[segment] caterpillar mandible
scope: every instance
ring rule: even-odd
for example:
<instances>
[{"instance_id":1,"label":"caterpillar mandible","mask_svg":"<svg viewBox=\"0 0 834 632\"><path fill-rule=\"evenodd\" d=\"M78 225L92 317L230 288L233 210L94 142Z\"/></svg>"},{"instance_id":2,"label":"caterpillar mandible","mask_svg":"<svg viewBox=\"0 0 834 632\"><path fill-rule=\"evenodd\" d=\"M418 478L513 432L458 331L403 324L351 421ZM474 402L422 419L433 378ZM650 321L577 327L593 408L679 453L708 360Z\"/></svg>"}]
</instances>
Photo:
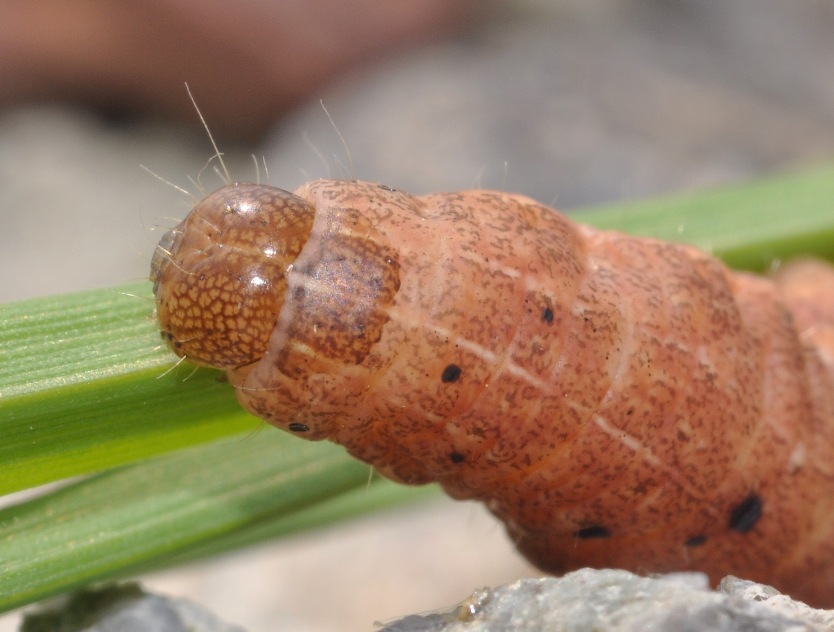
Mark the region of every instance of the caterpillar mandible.
<instances>
[{"instance_id":1,"label":"caterpillar mandible","mask_svg":"<svg viewBox=\"0 0 834 632\"><path fill-rule=\"evenodd\" d=\"M715 580L732 573L771 584L817 606L834 604L834 270L822 263L804 263L770 279L733 271L693 247L589 229L526 197L486 191L414 196L371 182L318 180L290 192L262 185L233 183L205 197L161 242L151 264L160 334L176 353L197 364L224 368L242 406L277 427L311 440L332 439L389 478L414 485L437 481L455 499L480 499L504 524L520 550L542 570L559 573L582 566L614 566L648 573L696 568Z\"/></svg>"}]
</instances>

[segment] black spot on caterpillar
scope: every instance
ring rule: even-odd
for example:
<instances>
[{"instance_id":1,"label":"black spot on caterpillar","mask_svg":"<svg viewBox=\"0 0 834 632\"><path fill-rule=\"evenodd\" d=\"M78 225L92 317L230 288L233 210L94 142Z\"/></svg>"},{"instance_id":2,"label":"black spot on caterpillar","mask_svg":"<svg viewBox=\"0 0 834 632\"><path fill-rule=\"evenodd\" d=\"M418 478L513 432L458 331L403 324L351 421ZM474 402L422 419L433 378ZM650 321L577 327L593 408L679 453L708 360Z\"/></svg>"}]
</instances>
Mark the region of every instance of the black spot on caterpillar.
<instances>
[{"instance_id":1,"label":"black spot on caterpillar","mask_svg":"<svg viewBox=\"0 0 834 632\"><path fill-rule=\"evenodd\" d=\"M542 569L558 573L582 566L613 566L642 571L703 570L715 581L728 573L763 581L816 605L834 605L834 319L834 271L824 263L808 262L786 268L773 280L732 271L695 248L590 229L524 197L484 190L416 197L363 181L319 181L304 185L293 193L261 185L235 183L208 196L162 241L152 264L160 332L173 351L196 363L224 368L243 406L274 425L314 440L331 439L393 480L416 484L438 481L454 498L480 498L505 524L520 550Z\"/></svg>"},{"instance_id":2,"label":"black spot on caterpillar","mask_svg":"<svg viewBox=\"0 0 834 632\"><path fill-rule=\"evenodd\" d=\"M698 536L694 536L685 541L685 545L688 547L696 547L705 544L707 540L706 536L700 535Z\"/></svg>"},{"instance_id":3,"label":"black spot on caterpillar","mask_svg":"<svg viewBox=\"0 0 834 632\"><path fill-rule=\"evenodd\" d=\"M454 364L450 364L444 368L443 372L441 376L441 382L448 383L457 382L461 376L462 370L460 367Z\"/></svg>"},{"instance_id":4,"label":"black spot on caterpillar","mask_svg":"<svg viewBox=\"0 0 834 632\"><path fill-rule=\"evenodd\" d=\"M746 533L752 529L761 517L763 509L761 499L754 494L749 496L731 511L729 524L730 528L740 533Z\"/></svg>"},{"instance_id":5,"label":"black spot on caterpillar","mask_svg":"<svg viewBox=\"0 0 834 632\"><path fill-rule=\"evenodd\" d=\"M574 535L579 539L608 538L612 535L610 530L604 526L596 525L595 526L587 527L580 529Z\"/></svg>"}]
</instances>

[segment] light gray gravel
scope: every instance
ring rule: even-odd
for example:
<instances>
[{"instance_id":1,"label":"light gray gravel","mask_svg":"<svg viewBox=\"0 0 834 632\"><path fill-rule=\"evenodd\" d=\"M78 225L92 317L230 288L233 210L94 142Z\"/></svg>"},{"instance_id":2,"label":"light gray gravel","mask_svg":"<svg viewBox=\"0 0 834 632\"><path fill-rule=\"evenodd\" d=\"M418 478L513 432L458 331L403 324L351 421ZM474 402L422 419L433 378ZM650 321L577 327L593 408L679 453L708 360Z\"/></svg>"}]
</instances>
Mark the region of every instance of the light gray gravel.
<instances>
[{"instance_id":1,"label":"light gray gravel","mask_svg":"<svg viewBox=\"0 0 834 632\"><path fill-rule=\"evenodd\" d=\"M717 591L709 590L706 576L698 573L682 573L646 578L625 571L582 569L559 578L526 579L509 585L478 591L451 611L426 615L412 615L383 628L380 632L658 632L825 632L834 629L834 612L817 610L783 596L771 587L727 577Z\"/></svg>"}]
</instances>

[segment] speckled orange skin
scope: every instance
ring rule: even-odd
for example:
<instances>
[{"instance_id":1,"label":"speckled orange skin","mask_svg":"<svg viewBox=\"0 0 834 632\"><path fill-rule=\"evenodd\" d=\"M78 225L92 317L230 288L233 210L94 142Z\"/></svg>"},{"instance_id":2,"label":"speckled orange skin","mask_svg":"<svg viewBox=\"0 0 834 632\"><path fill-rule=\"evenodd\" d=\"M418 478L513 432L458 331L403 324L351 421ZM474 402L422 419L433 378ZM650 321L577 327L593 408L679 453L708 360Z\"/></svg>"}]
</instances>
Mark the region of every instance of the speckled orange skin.
<instances>
[{"instance_id":1,"label":"speckled orange skin","mask_svg":"<svg viewBox=\"0 0 834 632\"><path fill-rule=\"evenodd\" d=\"M386 476L407 483L439 482L452 497L481 499L501 519L522 552L543 569L558 573L582 566L621 567L644 572L698 569L716 581L727 573L764 581L815 605L834 606L834 301L820 302L819 295L834 296L834 271L809 263L817 290L803 290L803 269L787 270L777 282L731 271L697 249L582 227L530 199L496 192L476 191L418 197L363 182L315 181L280 199L283 206L314 209L314 219L303 247L276 271L278 292L268 324L251 322L252 331L270 331L264 350L231 367L225 350L215 363L193 329L183 335L172 327L170 288L195 279L185 238L169 238L154 267L162 333L178 353L225 367L243 406L272 424L310 439L332 439ZM214 208L251 191L234 184L197 205L191 213L215 226ZM216 260L216 268L235 277L235 264ZM194 351L182 351L186 337Z\"/></svg>"}]
</instances>

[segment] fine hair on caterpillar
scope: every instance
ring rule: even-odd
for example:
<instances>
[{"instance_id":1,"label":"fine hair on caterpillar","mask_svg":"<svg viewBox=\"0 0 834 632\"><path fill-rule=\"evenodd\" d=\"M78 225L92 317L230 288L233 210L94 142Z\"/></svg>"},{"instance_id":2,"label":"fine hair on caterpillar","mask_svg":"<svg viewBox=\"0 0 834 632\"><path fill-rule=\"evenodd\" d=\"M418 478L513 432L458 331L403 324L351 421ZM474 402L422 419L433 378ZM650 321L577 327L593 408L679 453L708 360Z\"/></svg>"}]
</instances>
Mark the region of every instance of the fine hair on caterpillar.
<instances>
[{"instance_id":1,"label":"fine hair on caterpillar","mask_svg":"<svg viewBox=\"0 0 834 632\"><path fill-rule=\"evenodd\" d=\"M203 173L210 167L226 186L231 185L234 180L224 158L205 118L197 104L189 85L185 83L186 92L202 125L213 151L195 178L189 176L188 179L200 195L195 194L166 178L144 165L138 165L153 177L191 199L192 205L207 194L207 189L202 180ZM269 170L265 156L262 156L260 162L255 154L251 154L254 170L256 184L261 184L261 169L263 169L265 182L269 180Z\"/></svg>"},{"instance_id":2,"label":"fine hair on caterpillar","mask_svg":"<svg viewBox=\"0 0 834 632\"><path fill-rule=\"evenodd\" d=\"M153 275L160 332L169 347L196 364L224 368L242 406L271 424L305 438L333 440L389 478L411 484L439 482L452 497L480 499L503 522L521 551L540 568L558 573L582 566L612 566L644 571L703 570L715 581L728 573L764 581L818 606L834 603L834 543L830 518L834 497L834 269L812 260L783 267L773 279L735 272L693 247L590 229L525 196L482 190L414 196L377 183L318 179L290 192L264 185L235 183L207 195L163 241L165 256L154 256Z\"/></svg>"},{"instance_id":3,"label":"fine hair on caterpillar","mask_svg":"<svg viewBox=\"0 0 834 632\"><path fill-rule=\"evenodd\" d=\"M210 167L226 186L232 186L235 182L211 130L187 82L183 85L212 148L213 153L200 170L195 178L189 176L189 180L200 195L193 193L158 174L144 165L139 166L149 174L175 190L189 197L193 207L206 193L206 188L202 181L203 173ZM172 256L171 247L178 237L179 226L175 227L167 231L156 247L151 263L151 280L156 284L157 272L163 264L178 266L177 262ZM323 112L339 141L347 159L351 179L355 179L355 172L352 155L346 140L322 99L320 105ZM252 158L254 164L255 184L261 185L261 168L257 158L253 153ZM324 167L329 171L330 165L321 152L305 137L312 151L321 159ZM170 367L162 376L177 368L183 361L191 359L186 355L181 355L175 364ZM219 231L218 227L213 225L205 216L202 220L210 230ZM262 158L264 174L269 179L269 171L265 156ZM181 269L183 275L190 275L189 270ZM337 164L341 164L336 157Z\"/></svg>"}]
</instances>

